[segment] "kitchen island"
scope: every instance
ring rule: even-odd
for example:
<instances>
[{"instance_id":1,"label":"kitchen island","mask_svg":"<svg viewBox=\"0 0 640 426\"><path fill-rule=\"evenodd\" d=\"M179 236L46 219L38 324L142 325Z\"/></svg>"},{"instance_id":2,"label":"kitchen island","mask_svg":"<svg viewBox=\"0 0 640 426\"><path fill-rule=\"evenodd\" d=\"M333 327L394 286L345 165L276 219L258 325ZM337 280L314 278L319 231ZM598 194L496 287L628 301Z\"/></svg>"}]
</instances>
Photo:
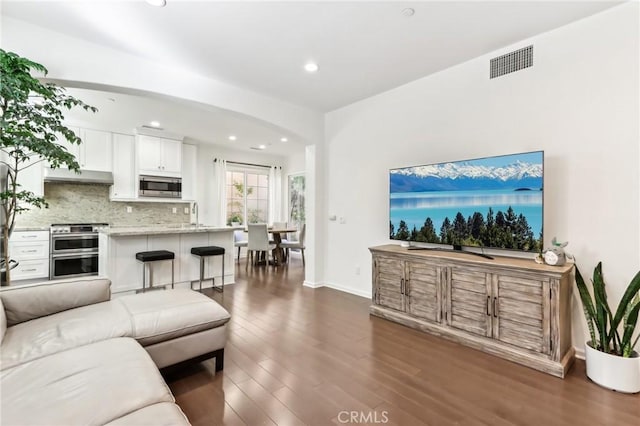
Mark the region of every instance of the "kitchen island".
<instances>
[{"instance_id":1,"label":"kitchen island","mask_svg":"<svg viewBox=\"0 0 640 426\"><path fill-rule=\"evenodd\" d=\"M190 288L190 282L199 279L200 263L198 257L191 254L192 247L216 245L225 248L225 285L234 283L235 264L233 255L234 249L233 231L240 228L187 225L157 225L144 227L112 227L99 232L99 261L98 268L100 276L108 277L112 282L112 291L114 295L128 293L142 288L142 263L136 260L135 254L142 251L161 250L168 250L175 253L175 288ZM171 261L152 263L147 279L152 278L154 286L162 286L171 283ZM222 267L221 256L205 258L205 277L215 277L216 285L220 285ZM203 288L212 286L212 281L203 281ZM196 282L193 288L197 288Z\"/></svg>"}]
</instances>

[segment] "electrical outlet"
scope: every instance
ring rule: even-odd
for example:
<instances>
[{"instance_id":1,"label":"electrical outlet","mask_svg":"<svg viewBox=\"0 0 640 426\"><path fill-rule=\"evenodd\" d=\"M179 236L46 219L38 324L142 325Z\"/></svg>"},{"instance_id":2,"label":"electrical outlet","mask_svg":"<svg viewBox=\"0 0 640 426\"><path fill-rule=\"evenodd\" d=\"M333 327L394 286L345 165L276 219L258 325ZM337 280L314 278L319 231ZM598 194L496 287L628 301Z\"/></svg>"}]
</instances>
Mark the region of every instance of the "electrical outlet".
<instances>
[{"instance_id":1,"label":"electrical outlet","mask_svg":"<svg viewBox=\"0 0 640 426\"><path fill-rule=\"evenodd\" d=\"M172 212L173 214L177 214L177 209L175 206L173 209L172 207Z\"/></svg>"},{"instance_id":2,"label":"electrical outlet","mask_svg":"<svg viewBox=\"0 0 640 426\"><path fill-rule=\"evenodd\" d=\"M184 210L184 214L187 215L185 214L190 214L190 210L189 207L185 207Z\"/></svg>"},{"instance_id":3,"label":"electrical outlet","mask_svg":"<svg viewBox=\"0 0 640 426\"><path fill-rule=\"evenodd\" d=\"M128 213L132 213L132 207L130 206L126 206L126 212Z\"/></svg>"},{"instance_id":4,"label":"electrical outlet","mask_svg":"<svg viewBox=\"0 0 640 426\"><path fill-rule=\"evenodd\" d=\"M342 224L346 224L346 218L341 216L339 219L339 223Z\"/></svg>"},{"instance_id":5,"label":"electrical outlet","mask_svg":"<svg viewBox=\"0 0 640 426\"><path fill-rule=\"evenodd\" d=\"M355 273L356 275L360 275L361 269L360 271L360 266L358 265L356 265L355 269Z\"/></svg>"}]
</instances>

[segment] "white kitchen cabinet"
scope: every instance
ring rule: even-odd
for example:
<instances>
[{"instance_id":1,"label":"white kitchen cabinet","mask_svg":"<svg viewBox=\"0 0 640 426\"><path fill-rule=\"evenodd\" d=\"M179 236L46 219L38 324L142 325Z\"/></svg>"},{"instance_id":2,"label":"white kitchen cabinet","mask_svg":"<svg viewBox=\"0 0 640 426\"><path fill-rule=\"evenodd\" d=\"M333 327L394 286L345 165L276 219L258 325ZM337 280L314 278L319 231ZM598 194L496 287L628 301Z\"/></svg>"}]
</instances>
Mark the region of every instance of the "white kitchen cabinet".
<instances>
[{"instance_id":1,"label":"white kitchen cabinet","mask_svg":"<svg viewBox=\"0 0 640 426\"><path fill-rule=\"evenodd\" d=\"M81 169L103 171L112 171L112 133L108 132L86 129L81 129L80 136L83 142L79 147L79 154L78 159Z\"/></svg>"},{"instance_id":2,"label":"white kitchen cabinet","mask_svg":"<svg viewBox=\"0 0 640 426\"><path fill-rule=\"evenodd\" d=\"M72 144L63 137L59 138L59 143L66 148L70 153L74 155L81 168L85 170L108 171L112 171L112 134L109 132L81 128L70 126L66 126L80 137L82 141L81 145L76 144Z\"/></svg>"},{"instance_id":3,"label":"white kitchen cabinet","mask_svg":"<svg viewBox=\"0 0 640 426\"><path fill-rule=\"evenodd\" d=\"M17 180L21 190L25 190L33 192L37 196L41 197L44 196L43 167L43 162L30 165L30 161L24 163L19 167L23 170L18 171ZM33 159L39 161L38 156Z\"/></svg>"},{"instance_id":4,"label":"white kitchen cabinet","mask_svg":"<svg viewBox=\"0 0 640 426\"><path fill-rule=\"evenodd\" d=\"M139 174L175 177L181 177L182 165L182 142L178 140L167 139L144 135L137 135L137 148L138 168Z\"/></svg>"},{"instance_id":5,"label":"white kitchen cabinet","mask_svg":"<svg viewBox=\"0 0 640 426\"><path fill-rule=\"evenodd\" d=\"M183 144L182 149L182 201L192 201L196 199L197 193L197 147L194 145Z\"/></svg>"},{"instance_id":6,"label":"white kitchen cabinet","mask_svg":"<svg viewBox=\"0 0 640 426\"><path fill-rule=\"evenodd\" d=\"M18 266L11 271L11 280L15 281L28 279L49 278L49 231L14 231L9 242L9 251L11 258L19 262Z\"/></svg>"},{"instance_id":7,"label":"white kitchen cabinet","mask_svg":"<svg viewBox=\"0 0 640 426\"><path fill-rule=\"evenodd\" d=\"M162 160L161 149L161 143L158 138L147 136L137 136L137 143L138 165L140 173L160 173Z\"/></svg>"},{"instance_id":8,"label":"white kitchen cabinet","mask_svg":"<svg viewBox=\"0 0 640 426\"><path fill-rule=\"evenodd\" d=\"M113 173L114 183L111 189L110 196L111 200L130 200L136 198L136 187L135 164L134 160L135 156L135 136L114 133L112 138L113 142Z\"/></svg>"},{"instance_id":9,"label":"white kitchen cabinet","mask_svg":"<svg viewBox=\"0 0 640 426\"><path fill-rule=\"evenodd\" d=\"M182 169L182 142L180 141L165 139L162 143L162 168L163 172L175 174L175 176L180 176Z\"/></svg>"}]
</instances>

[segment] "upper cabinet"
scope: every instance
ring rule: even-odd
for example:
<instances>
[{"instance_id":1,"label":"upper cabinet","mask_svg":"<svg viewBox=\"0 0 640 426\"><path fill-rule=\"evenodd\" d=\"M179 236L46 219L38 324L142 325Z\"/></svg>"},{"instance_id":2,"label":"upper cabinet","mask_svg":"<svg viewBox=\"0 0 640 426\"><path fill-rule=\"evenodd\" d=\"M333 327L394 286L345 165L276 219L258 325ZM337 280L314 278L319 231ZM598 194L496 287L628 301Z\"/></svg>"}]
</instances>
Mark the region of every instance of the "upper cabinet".
<instances>
[{"instance_id":1,"label":"upper cabinet","mask_svg":"<svg viewBox=\"0 0 640 426\"><path fill-rule=\"evenodd\" d=\"M68 127L72 130L81 138L82 142L80 145L70 143L63 138L60 142L68 151L74 155L81 168L85 170L112 171L112 133L108 132L74 127Z\"/></svg>"},{"instance_id":2,"label":"upper cabinet","mask_svg":"<svg viewBox=\"0 0 640 426\"><path fill-rule=\"evenodd\" d=\"M113 133L113 174L114 182L110 194L111 200L130 200L136 198L136 187L135 164L134 160L135 156L135 136Z\"/></svg>"},{"instance_id":3,"label":"upper cabinet","mask_svg":"<svg viewBox=\"0 0 640 426\"><path fill-rule=\"evenodd\" d=\"M182 142L178 140L166 139L152 136L142 135L137 135L137 148L138 168L139 174L175 177L181 177L182 173Z\"/></svg>"},{"instance_id":4,"label":"upper cabinet","mask_svg":"<svg viewBox=\"0 0 640 426\"><path fill-rule=\"evenodd\" d=\"M182 201L191 201L196 199L197 193L197 146L187 144L183 144L182 149Z\"/></svg>"},{"instance_id":5,"label":"upper cabinet","mask_svg":"<svg viewBox=\"0 0 640 426\"><path fill-rule=\"evenodd\" d=\"M81 129L80 136L83 142L80 146L80 153L79 160L81 169L103 171L112 171L112 133L108 132L85 129Z\"/></svg>"},{"instance_id":6,"label":"upper cabinet","mask_svg":"<svg viewBox=\"0 0 640 426\"><path fill-rule=\"evenodd\" d=\"M20 167L22 168L17 175L17 180L21 190L25 190L33 192L35 196L41 197L44 196L44 188L42 167L41 163L32 164L32 160L28 160ZM32 158L36 161L40 161L38 159Z\"/></svg>"}]
</instances>

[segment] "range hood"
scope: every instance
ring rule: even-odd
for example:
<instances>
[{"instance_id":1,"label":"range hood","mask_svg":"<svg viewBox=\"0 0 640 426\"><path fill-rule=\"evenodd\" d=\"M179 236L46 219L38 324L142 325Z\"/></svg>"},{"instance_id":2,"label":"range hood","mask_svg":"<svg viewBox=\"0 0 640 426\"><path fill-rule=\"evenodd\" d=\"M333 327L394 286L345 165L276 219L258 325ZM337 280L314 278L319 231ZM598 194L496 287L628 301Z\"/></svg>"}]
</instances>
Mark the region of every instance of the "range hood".
<instances>
[{"instance_id":1,"label":"range hood","mask_svg":"<svg viewBox=\"0 0 640 426\"><path fill-rule=\"evenodd\" d=\"M112 172L107 172L91 170L82 170L79 174L66 168L58 168L54 169L50 168L44 168L44 182L55 183L65 183L88 184L95 184L112 185L114 182Z\"/></svg>"}]
</instances>

